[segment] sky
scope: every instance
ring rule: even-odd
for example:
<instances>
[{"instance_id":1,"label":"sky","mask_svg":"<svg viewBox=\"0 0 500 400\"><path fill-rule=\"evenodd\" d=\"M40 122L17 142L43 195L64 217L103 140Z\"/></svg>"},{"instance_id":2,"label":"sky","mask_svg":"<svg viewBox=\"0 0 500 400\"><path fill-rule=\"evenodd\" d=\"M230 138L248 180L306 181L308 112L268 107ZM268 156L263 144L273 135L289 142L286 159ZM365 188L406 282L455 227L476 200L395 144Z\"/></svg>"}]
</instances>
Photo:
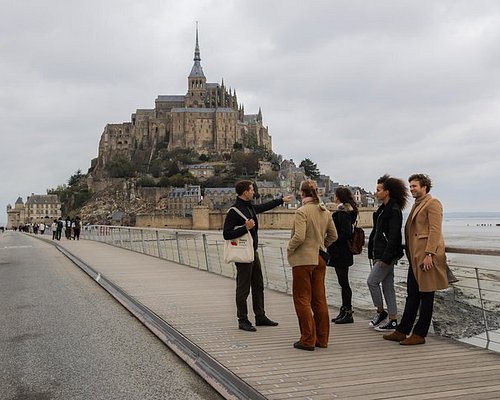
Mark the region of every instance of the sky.
<instances>
[{"instance_id":1,"label":"sky","mask_svg":"<svg viewBox=\"0 0 500 400\"><path fill-rule=\"evenodd\" d=\"M97 155L99 139L106 124L128 121L137 108L153 108L157 95L185 94L193 59L196 20L199 24L199 36L202 64L208 82L221 82L237 91L238 101L244 104L246 113L256 113L261 106L264 122L273 138L273 151L297 162L310 157L333 181L374 190L377 178L386 173L405 179L414 172L428 173L433 179L432 195L441 199L445 211L500 211L500 186L495 185L500 175L500 1L403 1L203 0L105 0L67 1L0 0L0 149L2 169L0 175L0 223L6 223L6 206L33 193L42 195L49 189L65 183L79 168L85 173Z\"/></svg>"}]
</instances>

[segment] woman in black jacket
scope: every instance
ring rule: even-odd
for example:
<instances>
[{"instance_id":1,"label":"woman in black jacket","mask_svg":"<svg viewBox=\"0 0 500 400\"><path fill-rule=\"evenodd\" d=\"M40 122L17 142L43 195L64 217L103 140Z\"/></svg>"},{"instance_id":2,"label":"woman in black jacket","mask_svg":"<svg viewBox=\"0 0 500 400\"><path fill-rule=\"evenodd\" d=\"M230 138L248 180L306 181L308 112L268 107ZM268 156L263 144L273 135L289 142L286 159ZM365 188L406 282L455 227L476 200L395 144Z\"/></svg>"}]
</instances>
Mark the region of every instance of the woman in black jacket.
<instances>
[{"instance_id":1,"label":"woman in black jacket","mask_svg":"<svg viewBox=\"0 0 500 400\"><path fill-rule=\"evenodd\" d=\"M403 256L402 235L402 224L403 218L402 211L406 206L409 195L406 185L403 180L391 177L386 174L377 180L376 197L382 203L373 215L373 228L369 237L368 250L368 258L373 261L373 267L368 277L367 282L374 305L377 309L377 313L369 324L378 331L390 332L395 330L397 326L397 309L394 282L394 268L398 260ZM382 283L383 296L388 306L385 312L380 284ZM385 322L388 316L389 320Z\"/></svg>"},{"instance_id":2,"label":"woman in black jacket","mask_svg":"<svg viewBox=\"0 0 500 400\"><path fill-rule=\"evenodd\" d=\"M348 245L348 240L352 238L353 227L358 215L358 209L352 193L348 188L340 187L335 190L335 195L338 206L332 217L338 234L338 238L332 245L328 247L328 251L330 258L328 265L333 266L337 276L338 282L341 287L342 305L338 316L331 321L337 324L353 323L352 310L352 291L350 287L348 276L349 267L353 264L353 255Z\"/></svg>"}]
</instances>

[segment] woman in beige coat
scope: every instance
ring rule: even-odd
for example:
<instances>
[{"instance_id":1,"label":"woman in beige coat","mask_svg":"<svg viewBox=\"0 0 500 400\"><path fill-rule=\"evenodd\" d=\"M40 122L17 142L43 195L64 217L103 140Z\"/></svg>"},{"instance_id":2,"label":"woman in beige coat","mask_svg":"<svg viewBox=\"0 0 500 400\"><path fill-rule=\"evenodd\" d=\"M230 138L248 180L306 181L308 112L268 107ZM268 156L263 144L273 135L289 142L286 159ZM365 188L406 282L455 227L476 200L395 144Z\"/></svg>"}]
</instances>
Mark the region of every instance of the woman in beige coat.
<instances>
[{"instance_id":1,"label":"woman in beige coat","mask_svg":"<svg viewBox=\"0 0 500 400\"><path fill-rule=\"evenodd\" d=\"M303 205L296 211L290 240L287 250L289 263L292 267L293 283L293 300L298 319L301 336L300 340L294 343L294 347L298 349L312 351L317 347L327 348L328 344L330 323L325 289L326 262L319 254L320 250L324 250L337 239L337 233L330 213L320 201L317 191L316 182L309 180L301 182L300 191Z\"/></svg>"}]
</instances>

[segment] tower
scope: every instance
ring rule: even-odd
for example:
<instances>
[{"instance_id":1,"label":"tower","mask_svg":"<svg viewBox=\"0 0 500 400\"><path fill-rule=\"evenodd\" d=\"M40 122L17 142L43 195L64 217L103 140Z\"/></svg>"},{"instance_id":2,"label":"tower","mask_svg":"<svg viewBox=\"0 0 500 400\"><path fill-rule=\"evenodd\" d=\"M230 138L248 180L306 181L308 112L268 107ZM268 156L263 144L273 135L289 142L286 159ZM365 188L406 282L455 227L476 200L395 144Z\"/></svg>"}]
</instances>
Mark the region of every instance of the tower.
<instances>
[{"instance_id":1,"label":"tower","mask_svg":"<svg viewBox=\"0 0 500 400\"><path fill-rule=\"evenodd\" d=\"M198 22L196 25L196 40L194 56L194 63L190 73L188 77L188 91L186 97L186 108L205 108L206 86L206 78L203 71L201 64L201 60L199 47L198 30Z\"/></svg>"}]
</instances>

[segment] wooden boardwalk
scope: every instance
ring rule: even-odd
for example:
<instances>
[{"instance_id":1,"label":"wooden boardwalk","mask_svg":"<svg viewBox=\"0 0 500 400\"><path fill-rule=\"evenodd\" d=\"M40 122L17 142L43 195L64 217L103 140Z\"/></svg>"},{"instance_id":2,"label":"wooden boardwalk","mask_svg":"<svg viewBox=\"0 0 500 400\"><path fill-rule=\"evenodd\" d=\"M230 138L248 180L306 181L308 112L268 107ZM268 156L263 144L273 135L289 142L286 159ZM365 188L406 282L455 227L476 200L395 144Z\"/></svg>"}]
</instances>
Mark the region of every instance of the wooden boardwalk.
<instances>
[{"instance_id":1,"label":"wooden boardwalk","mask_svg":"<svg viewBox=\"0 0 500 400\"><path fill-rule=\"evenodd\" d=\"M368 320L355 316L355 324L331 325L330 346L326 349L317 348L313 353L294 349L292 345L300 336L291 296L281 293L266 290L266 312L269 317L279 321L279 327L259 327L257 332L251 333L238 330L234 300L235 284L233 280L185 266L92 241L68 241L63 239L58 244L90 266L147 307L268 399L500 399L500 354L447 339L430 336L424 346L401 346L397 343L383 340L381 334L368 327Z\"/></svg>"}]
</instances>

